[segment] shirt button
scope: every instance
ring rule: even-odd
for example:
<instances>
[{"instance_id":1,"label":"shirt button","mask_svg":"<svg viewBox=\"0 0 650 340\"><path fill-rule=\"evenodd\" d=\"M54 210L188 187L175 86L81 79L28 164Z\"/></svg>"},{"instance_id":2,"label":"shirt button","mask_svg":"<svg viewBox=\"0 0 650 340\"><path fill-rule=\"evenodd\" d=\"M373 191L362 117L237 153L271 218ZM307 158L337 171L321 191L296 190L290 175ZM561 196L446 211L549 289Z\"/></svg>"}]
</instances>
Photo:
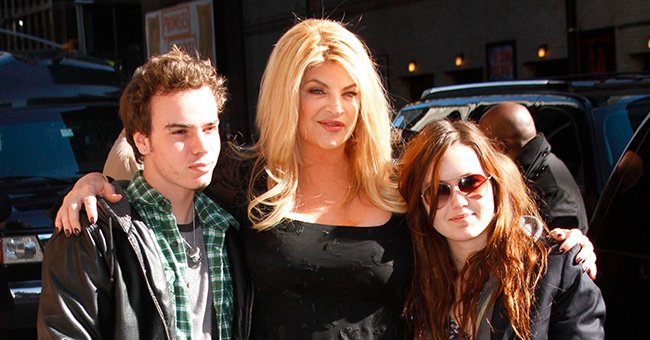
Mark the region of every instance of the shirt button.
<instances>
[{"instance_id":1,"label":"shirt button","mask_svg":"<svg viewBox=\"0 0 650 340\"><path fill-rule=\"evenodd\" d=\"M186 285L188 289L190 288L190 284L189 281Z\"/></svg>"},{"instance_id":2,"label":"shirt button","mask_svg":"<svg viewBox=\"0 0 650 340\"><path fill-rule=\"evenodd\" d=\"M173 241L172 244L174 247L177 247L179 243L177 242L179 241Z\"/></svg>"}]
</instances>

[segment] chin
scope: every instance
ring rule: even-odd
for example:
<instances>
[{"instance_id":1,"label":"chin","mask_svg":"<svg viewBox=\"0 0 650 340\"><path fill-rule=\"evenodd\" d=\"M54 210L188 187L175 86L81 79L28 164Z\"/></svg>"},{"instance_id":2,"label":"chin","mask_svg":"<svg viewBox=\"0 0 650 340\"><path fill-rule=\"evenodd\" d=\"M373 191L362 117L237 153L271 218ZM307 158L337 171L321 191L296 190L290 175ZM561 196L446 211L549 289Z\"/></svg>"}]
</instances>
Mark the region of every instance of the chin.
<instances>
[{"instance_id":1,"label":"chin","mask_svg":"<svg viewBox=\"0 0 650 340\"><path fill-rule=\"evenodd\" d=\"M196 178L193 179L192 182L186 182L188 188L190 188L195 191L200 191L206 188L211 182L211 174L207 175Z\"/></svg>"},{"instance_id":2,"label":"chin","mask_svg":"<svg viewBox=\"0 0 650 340\"><path fill-rule=\"evenodd\" d=\"M346 145L344 144L346 143L338 141L334 141L334 142L324 144L324 145L320 147L325 150L336 150Z\"/></svg>"},{"instance_id":3,"label":"chin","mask_svg":"<svg viewBox=\"0 0 650 340\"><path fill-rule=\"evenodd\" d=\"M196 184L196 189L194 190L200 191L205 189L211 182L211 178L206 179L208 180L200 180L199 183Z\"/></svg>"},{"instance_id":4,"label":"chin","mask_svg":"<svg viewBox=\"0 0 650 340\"><path fill-rule=\"evenodd\" d=\"M202 184L194 188L195 193L196 192L200 192L204 190L209 184L210 183L204 183L206 184Z\"/></svg>"}]
</instances>

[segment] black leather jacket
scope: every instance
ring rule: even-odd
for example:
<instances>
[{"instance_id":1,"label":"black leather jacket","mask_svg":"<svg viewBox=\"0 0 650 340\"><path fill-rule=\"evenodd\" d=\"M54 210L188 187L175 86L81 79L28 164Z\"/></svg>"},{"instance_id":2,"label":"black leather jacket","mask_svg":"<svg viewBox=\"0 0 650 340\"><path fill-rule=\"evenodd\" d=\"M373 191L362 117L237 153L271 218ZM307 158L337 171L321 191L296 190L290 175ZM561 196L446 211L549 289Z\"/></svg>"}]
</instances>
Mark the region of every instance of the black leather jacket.
<instances>
[{"instance_id":1,"label":"black leather jacket","mask_svg":"<svg viewBox=\"0 0 650 340\"><path fill-rule=\"evenodd\" d=\"M113 338L118 339L175 339L175 314L172 309L166 280L156 239L124 199L114 205L98 198L99 222L94 226L90 226L86 218L82 218L82 233L77 237L66 237L59 232L48 243L42 268L43 287L39 305L37 325L39 339L58 339L62 338L87 339ZM237 231L230 227L226 234L226 245L229 258L235 298L233 339L246 339L248 335L248 283L245 279ZM117 191L125 195L121 188L116 186Z\"/></svg>"},{"instance_id":2,"label":"black leather jacket","mask_svg":"<svg viewBox=\"0 0 650 340\"><path fill-rule=\"evenodd\" d=\"M558 227L565 228L578 228L586 235L588 228L588 220L586 210L580 190L573 176L565 164L551 152L551 146L543 134L539 133L523 147L516 159L522 170L527 180L532 181L532 187L538 195L537 200L541 213L547 225L551 229Z\"/></svg>"},{"instance_id":3,"label":"black leather jacket","mask_svg":"<svg viewBox=\"0 0 650 340\"><path fill-rule=\"evenodd\" d=\"M600 290L588 276L582 272L579 266L572 263L580 247L575 247L565 253L558 253L559 246L554 245L549 253L547 270L536 289L535 300L535 305L531 313L531 340L554 339L584 339L595 340L604 339L605 304ZM500 297L496 303L490 321L491 335L482 338L494 340L518 339L514 332Z\"/></svg>"}]
</instances>

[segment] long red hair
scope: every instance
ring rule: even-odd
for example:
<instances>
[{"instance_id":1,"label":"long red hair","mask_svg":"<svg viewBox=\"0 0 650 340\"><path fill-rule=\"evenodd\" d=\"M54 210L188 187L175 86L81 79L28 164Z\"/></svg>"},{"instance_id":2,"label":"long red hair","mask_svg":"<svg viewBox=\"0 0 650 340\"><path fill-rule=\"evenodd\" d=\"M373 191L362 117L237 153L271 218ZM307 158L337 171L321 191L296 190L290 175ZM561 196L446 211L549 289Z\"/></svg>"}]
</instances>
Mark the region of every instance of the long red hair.
<instances>
[{"instance_id":1,"label":"long red hair","mask_svg":"<svg viewBox=\"0 0 650 340\"><path fill-rule=\"evenodd\" d=\"M533 240L520 226L520 218L528 214L539 218L536 206L517 166L505 155L497 151L488 138L472 122L443 120L430 124L408 143L402 157L399 181L400 191L407 203L407 220L413 243L415 264L412 285L405 301L404 315L413 338L448 339L448 319L452 310L463 334L474 338L478 327L477 307L484 284L491 275L496 279L496 286L487 302L492 305L500 296L516 334L521 339L530 339L530 311L534 303L534 290L546 268L548 249L542 242ZM440 161L447 149L456 142L471 147L476 153L485 172L491 176L495 207L494 216L488 227L488 242L485 248L469 257L459 273L452 261L446 239L433 228L433 221L436 211L436 202ZM422 189L426 174L431 176L431 205L428 214L421 199Z\"/></svg>"}]
</instances>

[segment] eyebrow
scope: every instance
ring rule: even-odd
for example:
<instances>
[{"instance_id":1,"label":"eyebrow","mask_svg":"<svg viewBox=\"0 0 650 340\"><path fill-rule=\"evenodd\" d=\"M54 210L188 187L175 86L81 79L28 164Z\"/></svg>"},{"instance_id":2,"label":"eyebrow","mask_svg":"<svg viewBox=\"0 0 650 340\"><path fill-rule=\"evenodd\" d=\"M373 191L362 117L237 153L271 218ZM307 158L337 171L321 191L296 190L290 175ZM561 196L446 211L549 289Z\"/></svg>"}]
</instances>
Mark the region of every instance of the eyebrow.
<instances>
[{"instance_id":1,"label":"eyebrow","mask_svg":"<svg viewBox=\"0 0 650 340\"><path fill-rule=\"evenodd\" d=\"M195 126L194 124L184 123L180 122L178 123L172 123L165 125L164 129L184 128L190 128ZM215 121L210 122L200 125L203 126L219 125L220 120Z\"/></svg>"},{"instance_id":2,"label":"eyebrow","mask_svg":"<svg viewBox=\"0 0 650 340\"><path fill-rule=\"evenodd\" d=\"M315 82L325 87L329 87L327 84L317 79L311 79L307 81L306 80L305 85L311 82ZM349 90L349 89L358 87L357 84L354 83L350 85L344 87L343 90Z\"/></svg>"}]
</instances>

